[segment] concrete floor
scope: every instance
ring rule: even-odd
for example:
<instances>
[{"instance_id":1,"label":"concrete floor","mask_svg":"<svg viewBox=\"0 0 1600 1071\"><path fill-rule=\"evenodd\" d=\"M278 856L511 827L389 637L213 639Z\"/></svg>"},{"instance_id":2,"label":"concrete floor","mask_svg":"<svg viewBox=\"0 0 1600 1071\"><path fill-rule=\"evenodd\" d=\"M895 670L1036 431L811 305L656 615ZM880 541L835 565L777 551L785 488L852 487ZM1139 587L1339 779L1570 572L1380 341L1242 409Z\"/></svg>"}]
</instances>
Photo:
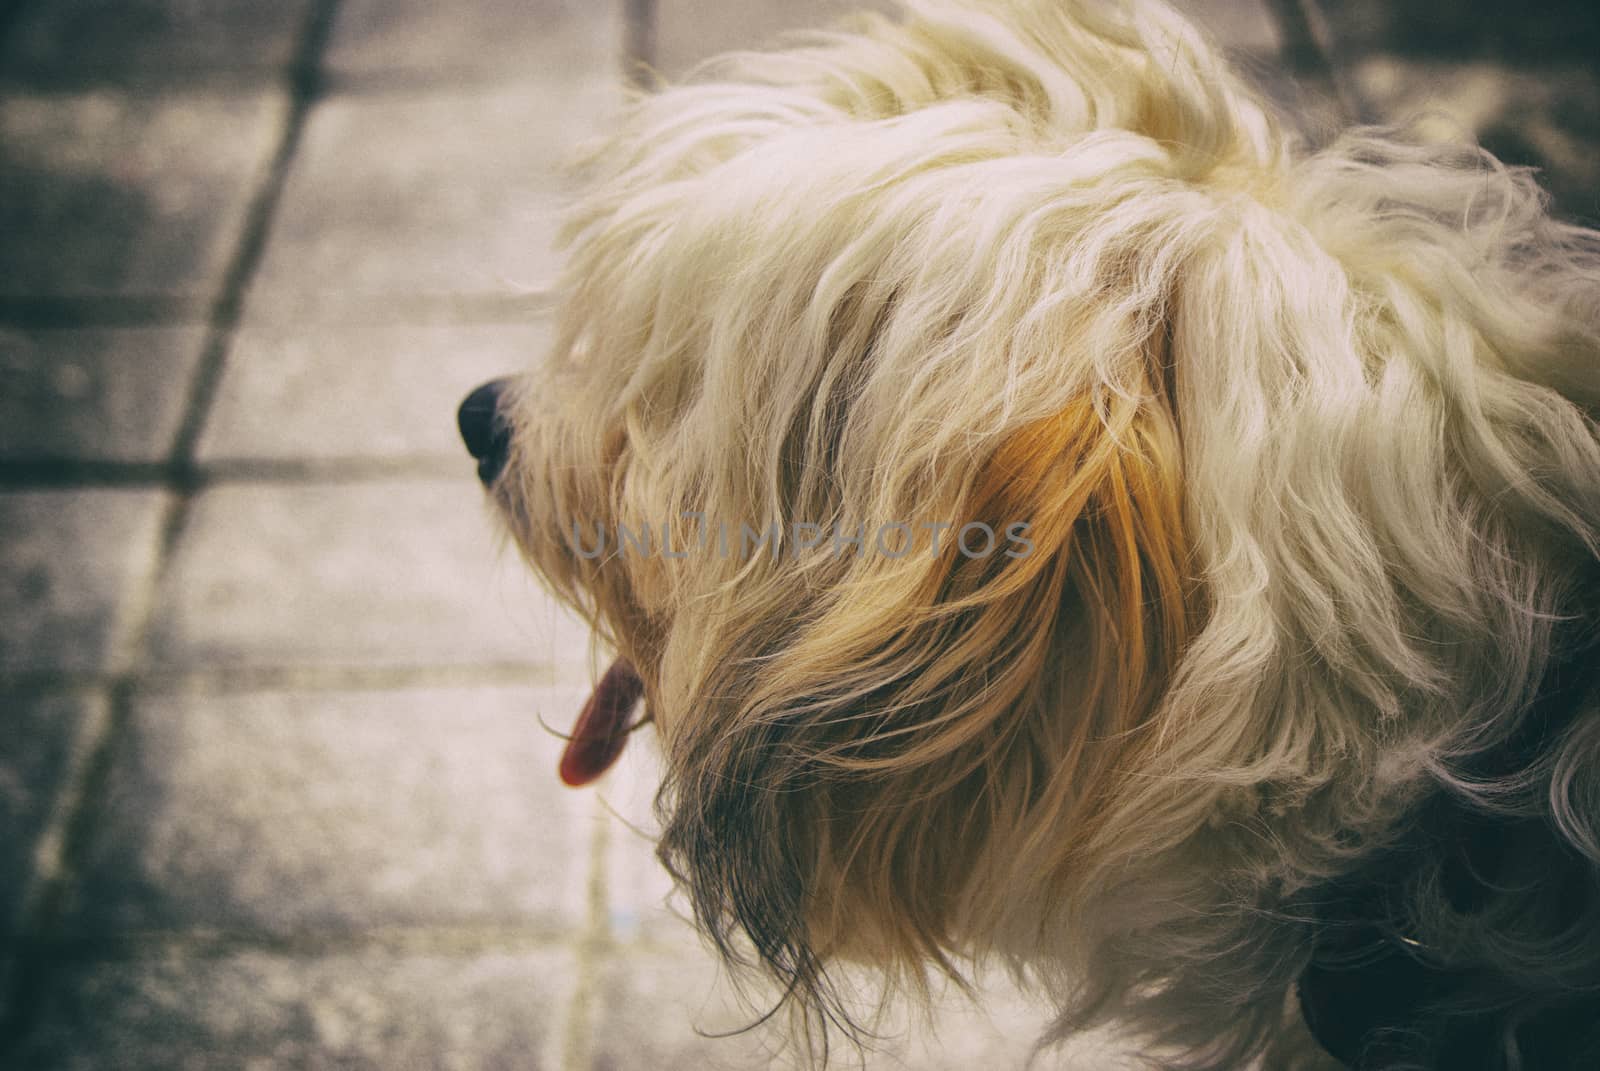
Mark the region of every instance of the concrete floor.
<instances>
[{"instance_id":1,"label":"concrete floor","mask_svg":"<svg viewBox=\"0 0 1600 1071\"><path fill-rule=\"evenodd\" d=\"M784 1064L769 1034L709 1038L749 1020L671 905L648 841L651 755L640 745L596 792L560 788L552 726L571 724L591 671L585 635L503 552L452 428L454 403L476 382L523 366L545 341L559 160L617 104L623 76L643 59L671 77L710 53L812 22L838 5L776 0L213 0L0 0L0 984L0 1066L20 1068L752 1068ZM1518 163L1540 164L1567 215L1600 218L1600 86L1590 5L1519 5L1520 23L1358 0L1305 16L1298 0L1193 0L1192 9L1285 104L1315 126L1344 110L1375 119L1438 109ZM870 1068L1021 1068L1042 1012L997 982L981 1010L952 1001L937 1025L889 1036ZM1062 1066L1107 1069L1115 1058L1097 1046L1063 1057Z\"/></svg>"}]
</instances>

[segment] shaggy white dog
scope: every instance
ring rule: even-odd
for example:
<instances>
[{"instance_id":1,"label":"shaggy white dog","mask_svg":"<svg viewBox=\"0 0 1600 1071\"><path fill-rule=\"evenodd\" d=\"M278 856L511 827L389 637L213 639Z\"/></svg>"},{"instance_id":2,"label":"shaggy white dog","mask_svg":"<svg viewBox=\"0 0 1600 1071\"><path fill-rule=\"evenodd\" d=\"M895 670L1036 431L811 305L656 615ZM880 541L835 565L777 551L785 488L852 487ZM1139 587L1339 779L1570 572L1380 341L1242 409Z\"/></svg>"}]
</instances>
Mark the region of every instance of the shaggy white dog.
<instances>
[{"instance_id":1,"label":"shaggy white dog","mask_svg":"<svg viewBox=\"0 0 1600 1071\"><path fill-rule=\"evenodd\" d=\"M492 493L531 564L621 653L576 728L562 772L574 784L596 777L619 750L639 695L667 755L660 856L692 897L697 923L724 956L765 969L813 1037L851 1025L835 965L865 962L896 990L998 958L1056 1001L1058 1037L1111 1021L1142 1040L1157 1067L1314 1066L1300 1010L1324 1045L1359 1068L1600 1067L1600 734L1594 628L1600 617L1600 235L1552 221L1532 178L1479 152L1363 129L1309 152L1182 17L1155 1L918 2L897 21L874 16L780 52L736 55L636 104L587 162L587 193L574 210L555 352L523 379L469 399L462 424Z\"/></svg>"}]
</instances>

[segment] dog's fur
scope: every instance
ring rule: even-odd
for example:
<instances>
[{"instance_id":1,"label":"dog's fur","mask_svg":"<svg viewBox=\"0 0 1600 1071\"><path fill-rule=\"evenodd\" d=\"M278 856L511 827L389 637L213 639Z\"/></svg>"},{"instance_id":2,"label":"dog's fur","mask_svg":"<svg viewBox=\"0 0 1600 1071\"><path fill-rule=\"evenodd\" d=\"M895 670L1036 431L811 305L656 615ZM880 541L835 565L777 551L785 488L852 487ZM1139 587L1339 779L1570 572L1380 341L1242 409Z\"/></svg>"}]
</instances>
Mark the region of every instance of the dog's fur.
<instances>
[{"instance_id":1,"label":"dog's fur","mask_svg":"<svg viewBox=\"0 0 1600 1071\"><path fill-rule=\"evenodd\" d=\"M860 961L915 989L928 963L960 977L972 961L1000 958L1053 997L1061 1034L1118 1022L1164 1067L1298 1066L1295 981L1350 917L1463 983L1420 1004L1372 1067L1433 1066L1454 1023L1487 1024L1482 1066L1528 1067L1519 1028L1593 988L1600 959L1600 722L1592 647L1600 540L1600 235L1552 221L1532 177L1479 152L1363 129L1310 152L1179 15L1152 1L926 2L773 53L736 55L636 104L587 163L587 192L574 210L555 352L514 390L510 467L492 489L530 562L637 668L667 757L660 856L691 896L698 925L730 960L749 955L816 1024L846 1021L832 966ZM916 534L917 554L575 555L571 533L673 521L678 546L696 542L691 512L732 524L887 522L1029 521L1034 553L973 559Z\"/></svg>"}]
</instances>

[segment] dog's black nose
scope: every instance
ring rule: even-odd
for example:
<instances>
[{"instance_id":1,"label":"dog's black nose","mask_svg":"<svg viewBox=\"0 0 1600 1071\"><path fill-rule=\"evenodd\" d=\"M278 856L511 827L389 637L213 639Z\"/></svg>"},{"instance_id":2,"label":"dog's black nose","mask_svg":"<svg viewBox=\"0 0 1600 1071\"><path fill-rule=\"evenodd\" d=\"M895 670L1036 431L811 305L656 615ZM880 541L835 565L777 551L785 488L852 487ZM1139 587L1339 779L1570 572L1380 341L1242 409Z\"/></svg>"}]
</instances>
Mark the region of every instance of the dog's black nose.
<instances>
[{"instance_id":1,"label":"dog's black nose","mask_svg":"<svg viewBox=\"0 0 1600 1071\"><path fill-rule=\"evenodd\" d=\"M497 379L484 384L471 392L462 402L457 413L459 431L468 451L478 462L478 476L485 485L491 484L504 469L510 445L510 428L498 410L499 401L509 379Z\"/></svg>"}]
</instances>

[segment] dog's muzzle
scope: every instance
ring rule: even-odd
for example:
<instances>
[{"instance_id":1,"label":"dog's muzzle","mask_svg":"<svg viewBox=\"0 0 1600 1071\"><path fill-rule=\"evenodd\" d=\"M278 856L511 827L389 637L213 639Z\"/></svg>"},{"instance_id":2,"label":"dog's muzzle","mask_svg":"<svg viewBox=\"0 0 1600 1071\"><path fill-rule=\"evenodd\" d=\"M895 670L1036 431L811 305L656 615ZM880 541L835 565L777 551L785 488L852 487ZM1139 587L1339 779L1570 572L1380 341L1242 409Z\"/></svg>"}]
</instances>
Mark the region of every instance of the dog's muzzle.
<instances>
[{"instance_id":1,"label":"dog's muzzle","mask_svg":"<svg viewBox=\"0 0 1600 1071\"><path fill-rule=\"evenodd\" d=\"M509 425L499 413L499 400L510 379L497 379L481 385L466 396L458 409L457 420L461 437L468 451L478 463L477 473L484 486L492 484L504 469L508 455L511 435Z\"/></svg>"},{"instance_id":2,"label":"dog's muzzle","mask_svg":"<svg viewBox=\"0 0 1600 1071\"><path fill-rule=\"evenodd\" d=\"M617 659L593 690L564 749L559 768L560 777L568 786L583 786L597 779L617 760L631 731L630 716L642 697L645 686L635 670L624 659ZM487 488L501 475L507 463L511 438L511 427L500 412L501 397L510 381L504 378L487 382L469 393L458 408L457 421L462 440L476 462L479 479Z\"/></svg>"}]
</instances>

